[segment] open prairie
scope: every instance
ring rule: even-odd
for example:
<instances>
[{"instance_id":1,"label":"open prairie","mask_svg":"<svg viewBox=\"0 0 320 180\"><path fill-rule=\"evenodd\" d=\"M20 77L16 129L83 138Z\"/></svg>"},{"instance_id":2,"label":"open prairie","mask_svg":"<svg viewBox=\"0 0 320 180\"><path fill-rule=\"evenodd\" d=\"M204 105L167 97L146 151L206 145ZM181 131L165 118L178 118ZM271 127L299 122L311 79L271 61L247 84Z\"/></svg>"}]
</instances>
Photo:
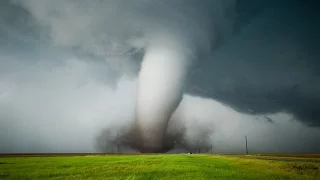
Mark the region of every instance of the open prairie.
<instances>
[{"instance_id":1,"label":"open prairie","mask_svg":"<svg viewBox=\"0 0 320 180\"><path fill-rule=\"evenodd\" d=\"M320 163L314 160L319 160L319 155L302 155L309 157L298 161L283 161L278 159L277 155L254 155L250 156L236 155L221 155L199 154L93 154L80 153L76 154L2 154L0 157L0 179L233 179L268 179L266 180L275 179L319 179L320 175ZM271 157L275 159L261 159L261 157ZM283 157L284 155L278 155Z\"/></svg>"}]
</instances>

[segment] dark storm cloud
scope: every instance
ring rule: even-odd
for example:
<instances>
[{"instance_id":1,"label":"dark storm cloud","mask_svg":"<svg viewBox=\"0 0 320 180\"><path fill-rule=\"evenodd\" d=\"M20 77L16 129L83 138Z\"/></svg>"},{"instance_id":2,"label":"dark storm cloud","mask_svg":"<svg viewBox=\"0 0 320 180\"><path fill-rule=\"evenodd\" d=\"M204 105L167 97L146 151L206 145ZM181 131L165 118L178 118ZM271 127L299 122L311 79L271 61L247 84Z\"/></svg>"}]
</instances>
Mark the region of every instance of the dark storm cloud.
<instances>
[{"instance_id":1,"label":"dark storm cloud","mask_svg":"<svg viewBox=\"0 0 320 180\"><path fill-rule=\"evenodd\" d=\"M230 41L215 51L211 57L205 60L199 61L198 68L199 69L190 74L190 81L187 92L211 97L226 104L241 112L259 114L283 111L294 114L296 118L309 125L320 126L320 64L319 59L320 55L318 50L320 46L319 39L320 39L319 32L320 23L319 14L314 7L313 1L303 3L298 1L291 1L284 4L278 5L274 3L253 18L249 23L242 26L241 31L236 34Z\"/></svg>"},{"instance_id":2,"label":"dark storm cloud","mask_svg":"<svg viewBox=\"0 0 320 180\"><path fill-rule=\"evenodd\" d=\"M115 22L101 15L105 10L104 6L89 3L84 6L70 6L71 11L67 13L66 18L49 19L58 13L43 11L55 6L46 5L44 0L29 0L28 2L43 3L44 8L35 9L40 19L35 19L25 4L12 4L7 1L1 1L0 24L0 152L68 152L95 151L94 142L101 140L98 144L112 152L118 148L110 144L105 144L124 134L134 120L136 76L143 54L139 38L134 47L125 47L124 56L117 56L118 50L111 57L108 51L102 52L100 48L110 44L102 42L103 36L96 38L99 33L106 31L116 36L110 38L124 44L124 39L132 36L140 37L139 25L146 26L145 22L131 24L127 22L128 12L114 12L121 21ZM229 11L228 16L236 18L234 28L229 28L230 22L219 22L222 28L214 31L222 31L219 37L193 36L215 41L212 55L208 57L205 53L195 64L190 73L184 98L169 123L169 135L178 135L182 145L173 149L191 149L195 147L206 147L212 143L216 152L243 152L243 136L248 135L251 150L255 152L319 152L320 129L313 127L307 127L301 124L320 125L320 99L319 43L319 16L316 11L315 1L295 1L239 0L235 12ZM156 13L162 17L176 17L170 19L171 25L187 31L188 26L179 27L175 22L182 19L184 25L188 25L190 19L175 14L176 10L180 12L189 11L183 6L178 5L186 1L157 1L170 3L171 8L169 14L160 10L166 6L152 6L138 13L146 13L152 17ZM53 39L39 21L55 25L56 34ZM206 13L214 16L214 11L210 12L210 0L204 1ZM63 3L77 1L57 0L56 9L63 10ZM129 0L120 3L128 2L128 7L143 8ZM109 22L116 26L109 29L105 25ZM99 18L93 20L84 15L91 15ZM153 22L167 23L165 18ZM127 151L134 151L127 147L122 147ZM121 1L109 0L115 4ZM195 1L187 1L198 6ZM113 83L116 88L109 88ZM88 21L90 26L84 26ZM233 30L232 35L227 30Z\"/></svg>"}]
</instances>

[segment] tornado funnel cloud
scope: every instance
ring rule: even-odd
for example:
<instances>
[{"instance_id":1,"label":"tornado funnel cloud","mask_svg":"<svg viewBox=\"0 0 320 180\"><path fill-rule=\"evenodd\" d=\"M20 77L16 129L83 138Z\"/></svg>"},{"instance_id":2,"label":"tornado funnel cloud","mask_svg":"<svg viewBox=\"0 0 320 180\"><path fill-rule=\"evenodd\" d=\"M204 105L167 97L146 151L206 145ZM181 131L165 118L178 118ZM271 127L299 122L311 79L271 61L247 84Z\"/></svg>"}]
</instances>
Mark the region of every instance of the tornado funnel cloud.
<instances>
[{"instance_id":1,"label":"tornado funnel cloud","mask_svg":"<svg viewBox=\"0 0 320 180\"><path fill-rule=\"evenodd\" d=\"M137 109L136 114L137 127L139 139L137 140L138 148L141 152L161 152L164 145L164 138L169 120L172 114L180 103L182 96L182 90L187 71L187 67L190 61L190 58L186 52L187 48L177 39L170 37L165 37L161 36L161 38L156 38L147 46L145 55L142 64L138 79Z\"/></svg>"}]
</instances>

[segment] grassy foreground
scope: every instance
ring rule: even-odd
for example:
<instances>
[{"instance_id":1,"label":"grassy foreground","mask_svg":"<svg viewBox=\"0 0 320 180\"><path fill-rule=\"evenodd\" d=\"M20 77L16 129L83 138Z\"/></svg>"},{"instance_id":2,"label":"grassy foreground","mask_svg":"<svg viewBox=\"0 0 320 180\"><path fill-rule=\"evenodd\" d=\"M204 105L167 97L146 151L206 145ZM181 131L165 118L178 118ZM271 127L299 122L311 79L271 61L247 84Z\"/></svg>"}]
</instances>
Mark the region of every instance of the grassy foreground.
<instances>
[{"instance_id":1,"label":"grassy foreground","mask_svg":"<svg viewBox=\"0 0 320 180\"><path fill-rule=\"evenodd\" d=\"M130 155L108 156L81 156L47 157L0 157L0 179L99 179L184 179L182 180L191 179L226 179L235 180L239 179L243 180L252 179L264 180L279 179L295 179L299 180L306 179L320 179L320 163L292 162L273 161L269 160L250 159L235 157L212 155L199 155L178 154L174 155Z\"/></svg>"}]
</instances>

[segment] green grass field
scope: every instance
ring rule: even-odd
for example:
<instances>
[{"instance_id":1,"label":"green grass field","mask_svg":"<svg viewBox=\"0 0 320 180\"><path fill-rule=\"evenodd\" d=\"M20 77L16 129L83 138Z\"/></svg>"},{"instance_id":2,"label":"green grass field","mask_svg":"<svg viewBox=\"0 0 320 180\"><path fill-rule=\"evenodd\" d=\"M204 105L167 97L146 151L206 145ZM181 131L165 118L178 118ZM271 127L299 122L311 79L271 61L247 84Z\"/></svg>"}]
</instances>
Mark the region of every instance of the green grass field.
<instances>
[{"instance_id":1,"label":"green grass field","mask_svg":"<svg viewBox=\"0 0 320 180\"><path fill-rule=\"evenodd\" d=\"M0 179L21 179L25 180L30 179L171 179L194 179L203 179L207 180L212 179L226 179L235 180L239 179L244 180L255 179L259 180L286 179L295 179L299 180L308 179L320 179L320 163L300 162L290 162L267 160L225 156L213 155L177 154L175 155L109 155L103 156L99 155L95 156L55 156L47 157L43 156L37 157L0 157Z\"/></svg>"}]
</instances>

